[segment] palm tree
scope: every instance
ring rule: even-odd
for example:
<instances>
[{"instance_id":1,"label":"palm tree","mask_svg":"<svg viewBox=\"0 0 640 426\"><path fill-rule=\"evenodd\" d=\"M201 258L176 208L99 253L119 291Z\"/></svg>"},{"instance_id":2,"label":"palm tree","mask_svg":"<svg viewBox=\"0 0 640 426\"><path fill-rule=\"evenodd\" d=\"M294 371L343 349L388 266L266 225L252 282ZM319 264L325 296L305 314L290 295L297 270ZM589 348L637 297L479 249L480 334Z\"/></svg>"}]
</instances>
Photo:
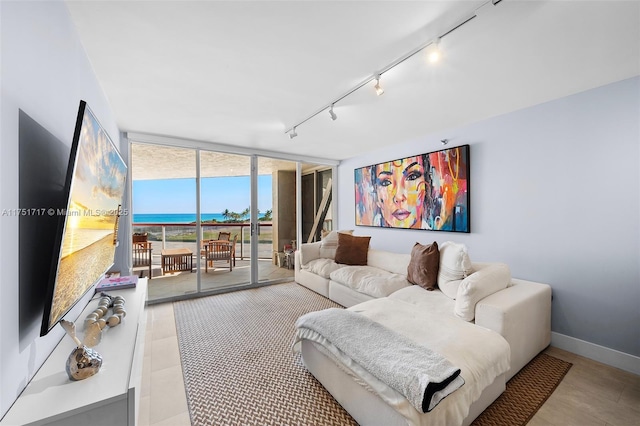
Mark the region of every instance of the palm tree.
<instances>
[{"instance_id":1,"label":"palm tree","mask_svg":"<svg viewBox=\"0 0 640 426\"><path fill-rule=\"evenodd\" d=\"M250 207L248 207L240 213L240 217L242 218L246 218L250 213Z\"/></svg>"},{"instance_id":2,"label":"palm tree","mask_svg":"<svg viewBox=\"0 0 640 426\"><path fill-rule=\"evenodd\" d=\"M260 220L265 221L271 221L272 219L272 209L270 209L266 211L262 217L260 217Z\"/></svg>"},{"instance_id":3,"label":"palm tree","mask_svg":"<svg viewBox=\"0 0 640 426\"><path fill-rule=\"evenodd\" d=\"M229 211L229 209L225 209L222 213L222 215L225 220L229 220L232 212Z\"/></svg>"}]
</instances>

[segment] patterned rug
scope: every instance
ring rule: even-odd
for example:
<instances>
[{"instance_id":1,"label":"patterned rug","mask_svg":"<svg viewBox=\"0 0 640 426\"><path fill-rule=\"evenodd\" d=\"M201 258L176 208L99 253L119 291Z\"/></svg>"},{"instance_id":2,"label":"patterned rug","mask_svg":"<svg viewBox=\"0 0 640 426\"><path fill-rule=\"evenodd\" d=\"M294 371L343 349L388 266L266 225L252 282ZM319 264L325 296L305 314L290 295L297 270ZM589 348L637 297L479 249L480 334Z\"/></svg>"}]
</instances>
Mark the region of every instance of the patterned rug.
<instances>
[{"instance_id":1,"label":"patterned rug","mask_svg":"<svg viewBox=\"0 0 640 426\"><path fill-rule=\"evenodd\" d=\"M505 392L498 397L472 424L472 426L511 426L526 425L533 416L554 391L569 370L572 364L543 353L536 357L511 379L507 382Z\"/></svg>"},{"instance_id":2,"label":"patterned rug","mask_svg":"<svg viewBox=\"0 0 640 426\"><path fill-rule=\"evenodd\" d=\"M173 303L188 404L193 425L357 425L349 415L305 368L299 356L292 352L295 319L305 313L340 306L294 282Z\"/></svg>"},{"instance_id":3,"label":"patterned rug","mask_svg":"<svg viewBox=\"0 0 640 426\"><path fill-rule=\"evenodd\" d=\"M356 425L356 423L311 374L307 372L299 356L291 351L295 320L304 313L339 306L333 302L295 283L288 283L173 303L188 404L193 426L227 425ZM571 365L544 354L535 359L508 383L506 391L473 425L524 425L553 391ZM566 364L564 368L557 367L557 362Z\"/></svg>"}]
</instances>

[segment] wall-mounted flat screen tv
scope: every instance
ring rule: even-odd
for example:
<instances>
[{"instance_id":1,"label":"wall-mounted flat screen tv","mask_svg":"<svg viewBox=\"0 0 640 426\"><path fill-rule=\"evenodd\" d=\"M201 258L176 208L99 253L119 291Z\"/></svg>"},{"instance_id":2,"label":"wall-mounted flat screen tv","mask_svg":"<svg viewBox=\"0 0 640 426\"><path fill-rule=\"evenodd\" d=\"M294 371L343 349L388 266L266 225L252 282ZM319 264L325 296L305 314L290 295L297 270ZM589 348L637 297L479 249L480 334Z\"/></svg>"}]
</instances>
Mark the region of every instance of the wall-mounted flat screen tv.
<instances>
[{"instance_id":1,"label":"wall-mounted flat screen tv","mask_svg":"<svg viewBox=\"0 0 640 426\"><path fill-rule=\"evenodd\" d=\"M113 265L117 243L117 228L126 181L127 167L111 139L84 101L80 101L64 190L67 201L66 210L56 212L60 218L57 231L47 295L41 330L41 336L47 334Z\"/></svg>"}]
</instances>

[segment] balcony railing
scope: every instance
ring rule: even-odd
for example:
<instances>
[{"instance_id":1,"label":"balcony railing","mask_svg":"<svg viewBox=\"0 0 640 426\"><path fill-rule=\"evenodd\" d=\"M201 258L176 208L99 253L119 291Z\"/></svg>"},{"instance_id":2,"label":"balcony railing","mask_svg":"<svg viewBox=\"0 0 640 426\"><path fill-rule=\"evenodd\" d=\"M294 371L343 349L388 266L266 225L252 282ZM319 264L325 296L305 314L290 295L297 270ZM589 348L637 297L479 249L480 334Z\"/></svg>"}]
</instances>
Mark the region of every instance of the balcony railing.
<instances>
[{"instance_id":1,"label":"balcony railing","mask_svg":"<svg viewBox=\"0 0 640 426\"><path fill-rule=\"evenodd\" d=\"M170 242L173 247L179 243L187 243L196 245L196 228L195 224L189 223L133 223L133 233L147 233L149 242L160 242L162 249L165 249ZM216 239L220 231L231 232L231 239L237 234L240 247L236 252L240 259L250 258L250 255L244 256L245 246L247 244L247 252L250 253L250 223L218 223L214 224L206 223L202 223L200 239ZM260 222L260 231L258 248L258 258L271 259L273 255L272 222Z\"/></svg>"}]
</instances>

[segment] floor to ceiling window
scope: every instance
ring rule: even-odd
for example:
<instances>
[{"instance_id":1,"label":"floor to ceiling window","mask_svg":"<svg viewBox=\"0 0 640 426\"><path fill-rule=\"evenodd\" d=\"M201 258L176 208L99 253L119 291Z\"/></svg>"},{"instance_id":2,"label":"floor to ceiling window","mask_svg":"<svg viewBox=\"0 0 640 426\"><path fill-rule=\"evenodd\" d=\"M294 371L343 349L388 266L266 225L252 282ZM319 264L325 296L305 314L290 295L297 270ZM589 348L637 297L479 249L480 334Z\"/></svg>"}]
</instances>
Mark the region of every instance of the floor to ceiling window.
<instances>
[{"instance_id":1,"label":"floor to ceiling window","mask_svg":"<svg viewBox=\"0 0 640 426\"><path fill-rule=\"evenodd\" d=\"M132 227L133 231L132 252L134 273L152 278L148 287L148 299L181 296L197 292L197 270L199 250L197 243L196 210L197 206L196 150L140 144L132 144L131 150L132 196Z\"/></svg>"},{"instance_id":2,"label":"floor to ceiling window","mask_svg":"<svg viewBox=\"0 0 640 426\"><path fill-rule=\"evenodd\" d=\"M250 263L250 200L251 187L250 176L251 172L250 157L205 151L200 151L200 176L201 180L200 191L200 201L203 257L204 263L201 269L201 287L203 291L227 288L251 282Z\"/></svg>"},{"instance_id":3,"label":"floor to ceiling window","mask_svg":"<svg viewBox=\"0 0 640 426\"><path fill-rule=\"evenodd\" d=\"M151 277L148 288L148 301L157 302L228 290L234 288L293 279L292 256L282 256L295 245L296 209L295 162L215 152L198 149L154 145L133 142L131 148L133 246L132 257L134 273ZM255 181L251 176L251 161L257 163ZM255 201L252 189L252 181L255 187Z\"/></svg>"},{"instance_id":4,"label":"floor to ceiling window","mask_svg":"<svg viewBox=\"0 0 640 426\"><path fill-rule=\"evenodd\" d=\"M257 185L257 204L260 214L258 220L258 278L259 282L289 279L293 276L294 259L293 252L297 243L296 238L296 219L297 199L296 176L297 164L294 162L262 157L257 157L258 180Z\"/></svg>"}]
</instances>

